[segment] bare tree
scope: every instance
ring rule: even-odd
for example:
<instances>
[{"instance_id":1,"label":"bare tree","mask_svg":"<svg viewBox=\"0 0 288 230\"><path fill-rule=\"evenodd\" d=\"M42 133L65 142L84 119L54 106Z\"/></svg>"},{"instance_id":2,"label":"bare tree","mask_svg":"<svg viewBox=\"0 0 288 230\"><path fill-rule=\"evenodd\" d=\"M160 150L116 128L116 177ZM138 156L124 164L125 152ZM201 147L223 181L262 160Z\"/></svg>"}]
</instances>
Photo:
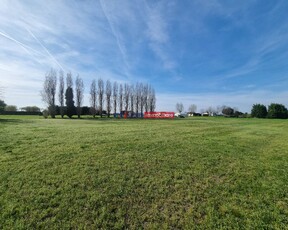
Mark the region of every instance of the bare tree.
<instances>
[{"instance_id":1,"label":"bare tree","mask_svg":"<svg viewBox=\"0 0 288 230\"><path fill-rule=\"evenodd\" d=\"M66 114L70 119L75 113L74 99L73 88L73 80L71 72L68 72L66 76L66 85L65 98L66 110Z\"/></svg>"},{"instance_id":2,"label":"bare tree","mask_svg":"<svg viewBox=\"0 0 288 230\"><path fill-rule=\"evenodd\" d=\"M143 95L142 95L143 97L145 112L148 112L149 108L148 96L149 90L149 86L147 83L145 86L144 84L143 91Z\"/></svg>"},{"instance_id":3,"label":"bare tree","mask_svg":"<svg viewBox=\"0 0 288 230\"><path fill-rule=\"evenodd\" d=\"M144 91L144 87L142 83L140 83L139 88L140 104L140 112L143 116L144 107L146 98L145 99Z\"/></svg>"},{"instance_id":4,"label":"bare tree","mask_svg":"<svg viewBox=\"0 0 288 230\"><path fill-rule=\"evenodd\" d=\"M154 112L156 107L156 97L154 88L150 85L149 87L148 98L149 111L152 112Z\"/></svg>"},{"instance_id":5,"label":"bare tree","mask_svg":"<svg viewBox=\"0 0 288 230\"><path fill-rule=\"evenodd\" d=\"M97 91L96 80L93 80L91 84L90 91L90 100L91 110L93 117L94 118L95 118L97 106Z\"/></svg>"},{"instance_id":6,"label":"bare tree","mask_svg":"<svg viewBox=\"0 0 288 230\"><path fill-rule=\"evenodd\" d=\"M66 81L67 88L71 87L69 88L73 89L73 81L71 72L70 72L68 74L67 72Z\"/></svg>"},{"instance_id":7,"label":"bare tree","mask_svg":"<svg viewBox=\"0 0 288 230\"><path fill-rule=\"evenodd\" d=\"M52 118L55 118L56 112L55 99L57 83L57 74L55 70L53 69L51 69L49 73L45 76L45 80L43 85L43 89L41 92L42 100L47 104L48 108L48 110Z\"/></svg>"},{"instance_id":8,"label":"bare tree","mask_svg":"<svg viewBox=\"0 0 288 230\"><path fill-rule=\"evenodd\" d=\"M99 108L99 112L102 119L103 108L104 100L104 83L102 79L100 77L98 80L98 94Z\"/></svg>"},{"instance_id":9,"label":"bare tree","mask_svg":"<svg viewBox=\"0 0 288 230\"><path fill-rule=\"evenodd\" d=\"M197 105L193 104L191 104L188 109L189 112L191 113L195 113L197 110Z\"/></svg>"},{"instance_id":10,"label":"bare tree","mask_svg":"<svg viewBox=\"0 0 288 230\"><path fill-rule=\"evenodd\" d=\"M79 119L81 115L81 107L83 103L84 95L84 87L83 80L78 76L80 75L77 75L75 83L75 88L76 100L77 114Z\"/></svg>"},{"instance_id":11,"label":"bare tree","mask_svg":"<svg viewBox=\"0 0 288 230\"><path fill-rule=\"evenodd\" d=\"M216 108L216 112L218 115L223 113L222 112L222 111L225 106L224 105L220 106L222 105L218 105Z\"/></svg>"},{"instance_id":12,"label":"bare tree","mask_svg":"<svg viewBox=\"0 0 288 230\"><path fill-rule=\"evenodd\" d=\"M108 117L110 117L111 107L111 102L112 88L111 83L108 79L106 82L106 91L105 89L106 97L106 108Z\"/></svg>"},{"instance_id":13,"label":"bare tree","mask_svg":"<svg viewBox=\"0 0 288 230\"><path fill-rule=\"evenodd\" d=\"M113 102L114 114L116 113L117 109L117 105L118 91L118 83L115 81L113 85Z\"/></svg>"},{"instance_id":14,"label":"bare tree","mask_svg":"<svg viewBox=\"0 0 288 230\"><path fill-rule=\"evenodd\" d=\"M60 114L63 119L64 115L64 88L64 72L61 70L60 69L59 76L59 84L58 97L60 108Z\"/></svg>"},{"instance_id":15,"label":"bare tree","mask_svg":"<svg viewBox=\"0 0 288 230\"><path fill-rule=\"evenodd\" d=\"M135 109L136 115L138 118L140 108L141 94L140 84L137 82L135 88Z\"/></svg>"},{"instance_id":16,"label":"bare tree","mask_svg":"<svg viewBox=\"0 0 288 230\"><path fill-rule=\"evenodd\" d=\"M209 116L213 116L214 114L215 112L216 114L216 109L211 106L209 106L207 110L207 111L209 114Z\"/></svg>"},{"instance_id":17,"label":"bare tree","mask_svg":"<svg viewBox=\"0 0 288 230\"><path fill-rule=\"evenodd\" d=\"M184 109L184 107L182 103L176 103L176 109L179 113L183 113L182 112Z\"/></svg>"},{"instance_id":18,"label":"bare tree","mask_svg":"<svg viewBox=\"0 0 288 230\"><path fill-rule=\"evenodd\" d=\"M133 114L135 110L134 111L135 107L134 108L135 104L135 89L134 85L130 85L129 93L130 99L130 110Z\"/></svg>"},{"instance_id":19,"label":"bare tree","mask_svg":"<svg viewBox=\"0 0 288 230\"><path fill-rule=\"evenodd\" d=\"M124 86L124 104L125 112L128 112L129 106L130 91L130 87L129 84L125 83Z\"/></svg>"},{"instance_id":20,"label":"bare tree","mask_svg":"<svg viewBox=\"0 0 288 230\"><path fill-rule=\"evenodd\" d=\"M115 82L111 84L110 80L107 80L106 83L100 78L97 83L95 80L93 80L90 87L90 98L91 112L94 118L96 115L96 111L98 110L101 118L103 114L104 104L105 102L105 109L107 109L107 114L110 118L112 110L115 114L119 108L119 112L126 111L126 112L130 111L137 114L138 117L140 112L142 115L144 111L155 111L156 103L156 96L154 88L148 84L136 83L136 85L130 85L127 83L123 84L119 84ZM78 76L76 82L75 80L76 87L75 91L76 95L76 103L78 110L77 114L79 118L79 104L77 92L79 88L79 78ZM71 88L73 85L72 77L71 73L68 72L66 82L67 80L67 88ZM81 79L82 85L83 83ZM82 100L80 104L81 106Z\"/></svg>"},{"instance_id":21,"label":"bare tree","mask_svg":"<svg viewBox=\"0 0 288 230\"><path fill-rule=\"evenodd\" d=\"M121 113L123 110L123 86L124 85L120 84L119 89L119 98L118 96L119 104L118 102L119 106L119 112Z\"/></svg>"}]
</instances>

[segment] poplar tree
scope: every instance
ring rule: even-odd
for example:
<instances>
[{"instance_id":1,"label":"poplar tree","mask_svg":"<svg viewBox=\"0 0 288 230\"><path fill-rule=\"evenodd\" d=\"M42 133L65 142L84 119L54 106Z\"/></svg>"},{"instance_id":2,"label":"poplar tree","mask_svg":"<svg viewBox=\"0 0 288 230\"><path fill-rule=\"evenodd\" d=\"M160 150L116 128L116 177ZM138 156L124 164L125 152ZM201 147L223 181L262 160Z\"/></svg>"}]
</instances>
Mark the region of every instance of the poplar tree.
<instances>
[{"instance_id":1,"label":"poplar tree","mask_svg":"<svg viewBox=\"0 0 288 230\"><path fill-rule=\"evenodd\" d=\"M115 81L113 85L113 103L114 113L116 113L117 109L117 104L118 90L118 83Z\"/></svg>"},{"instance_id":2,"label":"poplar tree","mask_svg":"<svg viewBox=\"0 0 288 230\"><path fill-rule=\"evenodd\" d=\"M110 117L111 107L111 102L112 88L111 83L108 79L106 82L106 88L105 92L106 96L106 108L108 117Z\"/></svg>"},{"instance_id":3,"label":"poplar tree","mask_svg":"<svg viewBox=\"0 0 288 230\"><path fill-rule=\"evenodd\" d=\"M57 83L57 74L55 70L53 69L51 69L49 73L45 76L45 80L43 85L43 89L41 92L42 100L47 104L49 113L51 117L51 118L55 118L56 112L55 100Z\"/></svg>"},{"instance_id":4,"label":"poplar tree","mask_svg":"<svg viewBox=\"0 0 288 230\"><path fill-rule=\"evenodd\" d=\"M75 113L74 97L73 92L73 80L71 72L68 72L66 78L66 84L67 86L65 94L66 106L66 112L68 117L71 118Z\"/></svg>"},{"instance_id":5,"label":"poplar tree","mask_svg":"<svg viewBox=\"0 0 288 230\"><path fill-rule=\"evenodd\" d=\"M83 81L79 76L79 74L76 78L75 85L76 101L77 113L79 119L81 116L81 107L83 103L84 95L84 86Z\"/></svg>"},{"instance_id":6,"label":"poplar tree","mask_svg":"<svg viewBox=\"0 0 288 230\"><path fill-rule=\"evenodd\" d=\"M73 89L70 87L69 86L66 90L65 96L66 102L67 111L67 115L69 118L73 118L72 117L75 113L75 109L74 102L73 97L74 99L73 93Z\"/></svg>"},{"instance_id":7,"label":"poplar tree","mask_svg":"<svg viewBox=\"0 0 288 230\"><path fill-rule=\"evenodd\" d=\"M90 91L90 98L91 112L93 116L94 119L96 115L97 105L97 87L96 82L94 79L91 84Z\"/></svg>"},{"instance_id":8,"label":"poplar tree","mask_svg":"<svg viewBox=\"0 0 288 230\"><path fill-rule=\"evenodd\" d=\"M63 71L60 71L59 74L59 84L58 97L60 108L60 114L63 119L65 113L64 108L64 86L65 88L64 83L64 75Z\"/></svg>"},{"instance_id":9,"label":"poplar tree","mask_svg":"<svg viewBox=\"0 0 288 230\"><path fill-rule=\"evenodd\" d=\"M104 99L104 83L102 79L100 79L102 78L98 79L98 91L99 111L101 118L102 118L103 109Z\"/></svg>"}]
</instances>

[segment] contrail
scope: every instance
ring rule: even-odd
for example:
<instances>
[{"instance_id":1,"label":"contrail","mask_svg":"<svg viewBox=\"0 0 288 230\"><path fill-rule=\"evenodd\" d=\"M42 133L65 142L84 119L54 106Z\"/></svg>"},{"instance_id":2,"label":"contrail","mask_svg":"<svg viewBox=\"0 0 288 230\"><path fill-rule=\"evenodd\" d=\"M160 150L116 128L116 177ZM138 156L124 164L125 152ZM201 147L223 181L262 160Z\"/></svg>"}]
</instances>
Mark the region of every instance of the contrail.
<instances>
[{"instance_id":1,"label":"contrail","mask_svg":"<svg viewBox=\"0 0 288 230\"><path fill-rule=\"evenodd\" d=\"M0 35L1 35L6 38L14 42L19 45L32 57L33 57L34 60L41 64L42 64L38 59L37 57L36 59L34 54L35 54L46 57L46 55L41 52L38 51L23 43L19 41L14 38L13 38L7 34L0 31ZM33 52L30 52L31 51Z\"/></svg>"},{"instance_id":2,"label":"contrail","mask_svg":"<svg viewBox=\"0 0 288 230\"><path fill-rule=\"evenodd\" d=\"M0 35L1 35L6 38L16 43L22 47L27 53L33 56L33 54L28 50L31 50L37 54L39 55L43 55L44 56L43 54L36 50L35 50L32 48L13 38L10 36L0 31Z\"/></svg>"},{"instance_id":3,"label":"contrail","mask_svg":"<svg viewBox=\"0 0 288 230\"><path fill-rule=\"evenodd\" d=\"M27 28L25 28L29 33L41 46L46 52L55 62L61 69L65 72L64 68L62 66L57 60L49 51L40 41L32 32L33 31L31 31Z\"/></svg>"},{"instance_id":4,"label":"contrail","mask_svg":"<svg viewBox=\"0 0 288 230\"><path fill-rule=\"evenodd\" d=\"M105 9L105 5L104 7L102 6L106 4L105 3L103 4L102 0L100 0L100 2L101 8L106 19L107 20L113 35L114 35L115 39L116 39L117 45L119 49L122 56L122 58L125 64L127 69L129 69L129 67L126 57L124 49L121 43L120 42L118 33L115 31L113 23L111 19L107 13ZM126 69L126 74L128 77L128 73Z\"/></svg>"}]
</instances>

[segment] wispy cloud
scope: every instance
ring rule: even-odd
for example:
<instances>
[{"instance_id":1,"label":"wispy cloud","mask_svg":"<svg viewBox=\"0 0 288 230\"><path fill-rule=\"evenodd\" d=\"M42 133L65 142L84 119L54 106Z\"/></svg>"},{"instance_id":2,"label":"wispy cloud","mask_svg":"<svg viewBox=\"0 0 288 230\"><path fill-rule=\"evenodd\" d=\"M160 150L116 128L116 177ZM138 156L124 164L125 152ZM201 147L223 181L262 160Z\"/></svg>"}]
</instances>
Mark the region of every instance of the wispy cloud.
<instances>
[{"instance_id":1,"label":"wispy cloud","mask_svg":"<svg viewBox=\"0 0 288 230\"><path fill-rule=\"evenodd\" d=\"M148 38L149 42L149 46L150 48L161 61L162 61L164 69L174 72L175 68L176 68L177 64L176 62L168 52L168 46L170 41L169 37L168 26L165 19L164 20L164 15L161 13L165 10L165 6L159 3L154 3L153 7L150 7L146 1L147 0L144 0L146 8L147 16L147 30L146 34Z\"/></svg>"},{"instance_id":2,"label":"wispy cloud","mask_svg":"<svg viewBox=\"0 0 288 230\"><path fill-rule=\"evenodd\" d=\"M51 67L71 71L73 75L80 74L88 86L93 78L99 78L128 82L142 81L150 83L163 92L172 92L170 96L159 93L158 106L163 109L173 103L173 97L187 101L200 100L208 96L217 98L224 103L230 103L229 98L244 108L254 98L272 99L274 90L279 96L285 96L285 86L287 82L288 36L288 3L284 1L265 2L258 0L240 2L236 4L219 0L172 1L160 1L140 0L136 4L128 0L118 1L50 1L46 2L36 1L2 0L0 10L0 69L1 83L5 88L5 95L8 103L18 104L14 95L23 95L17 99L25 105L23 99L32 100L30 92L35 91L34 96L42 103L38 95L45 74ZM201 101L210 106L216 102L209 99ZM259 89L265 90L266 95L260 93ZM251 96L246 98L249 93L253 89ZM231 94L238 91L238 96ZM24 86L28 90L22 90ZM225 94L228 99L224 100Z\"/></svg>"},{"instance_id":3,"label":"wispy cloud","mask_svg":"<svg viewBox=\"0 0 288 230\"><path fill-rule=\"evenodd\" d=\"M0 35L14 42L23 48L29 55L33 56L31 52L29 51L31 51L37 54L41 54L41 53L27 45L26 45L23 43L15 39L7 34L0 31Z\"/></svg>"},{"instance_id":4,"label":"wispy cloud","mask_svg":"<svg viewBox=\"0 0 288 230\"><path fill-rule=\"evenodd\" d=\"M35 33L32 33L27 27L26 29L29 33L40 45L51 58L61 69L61 70L65 71L61 64L59 62L44 45L40 41L34 34Z\"/></svg>"},{"instance_id":5,"label":"wispy cloud","mask_svg":"<svg viewBox=\"0 0 288 230\"><path fill-rule=\"evenodd\" d=\"M112 33L115 38L116 42L120 52L125 65L127 69L126 70L126 75L129 76L128 72L129 66L127 59L127 52L125 46L121 40L120 37L120 35L117 29L116 28L113 18L110 14L110 13L107 8L106 3L105 1L100 0L100 2L101 8L105 17L106 18Z\"/></svg>"},{"instance_id":6,"label":"wispy cloud","mask_svg":"<svg viewBox=\"0 0 288 230\"><path fill-rule=\"evenodd\" d=\"M167 25L163 18L163 17L161 14L161 10L164 10L159 6L154 7L156 8L150 8L146 1L147 16L148 14L147 23L147 34L150 40L153 42L160 44L164 44L168 42L169 40L169 36L167 32Z\"/></svg>"}]
</instances>

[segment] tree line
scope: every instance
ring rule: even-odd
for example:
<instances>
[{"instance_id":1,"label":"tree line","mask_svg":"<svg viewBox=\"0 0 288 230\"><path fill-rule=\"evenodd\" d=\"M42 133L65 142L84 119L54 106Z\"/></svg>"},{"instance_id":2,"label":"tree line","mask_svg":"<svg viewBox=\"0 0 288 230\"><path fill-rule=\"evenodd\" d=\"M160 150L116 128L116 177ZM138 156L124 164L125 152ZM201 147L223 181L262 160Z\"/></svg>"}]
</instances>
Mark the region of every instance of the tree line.
<instances>
[{"instance_id":1,"label":"tree line","mask_svg":"<svg viewBox=\"0 0 288 230\"><path fill-rule=\"evenodd\" d=\"M206 109L201 109L200 113L196 113L197 109L197 105L193 104L190 104L188 108L188 114L197 114L199 115L207 113L209 116L216 115L223 115L229 117L238 117L243 115L243 113L239 111L236 107L233 108L229 106L224 105L215 107L210 106ZM181 114L184 110L184 107L183 103L176 103L176 111Z\"/></svg>"},{"instance_id":2,"label":"tree line","mask_svg":"<svg viewBox=\"0 0 288 230\"><path fill-rule=\"evenodd\" d=\"M112 84L110 80L105 81L101 78L93 79L90 86L89 96L90 104L90 112L94 119L98 113L102 117L105 112L109 118L112 113L128 112L133 113L138 117L144 112L155 111L156 105L156 94L154 88L149 84L145 84L137 82L136 84L121 83L115 82ZM76 77L74 89L73 78L71 73L67 73L66 78L66 89L65 86L64 72L51 69L49 73L46 74L41 93L42 99L46 104L48 114L55 119L57 106L55 101L58 101L60 114L62 118L66 115L70 118L74 115L77 115L80 119L84 98L84 84L82 79L78 74ZM59 85L57 89L57 81Z\"/></svg>"},{"instance_id":3,"label":"tree line","mask_svg":"<svg viewBox=\"0 0 288 230\"><path fill-rule=\"evenodd\" d=\"M286 107L282 104L276 103L272 103L268 106L268 110L267 107L265 105L261 104L254 104L252 107L251 112L251 116L257 118L272 118L287 119L288 117L288 111Z\"/></svg>"},{"instance_id":4,"label":"tree line","mask_svg":"<svg viewBox=\"0 0 288 230\"><path fill-rule=\"evenodd\" d=\"M246 112L245 114L239 111L238 110L238 109L223 105L224 106L218 106L214 108L210 106L207 110L202 110L201 113L206 113L210 115L212 114L219 115L223 115L227 117L245 117L266 118L287 119L288 117L288 111L286 107L282 104L276 103L272 103L267 107L262 104L255 104L253 105L251 110L251 114L249 116ZM188 113L192 113L190 114L196 113L197 107L195 104L191 104L188 109ZM177 103L176 106L176 110L181 114L184 110L184 105L181 103Z\"/></svg>"}]
</instances>

